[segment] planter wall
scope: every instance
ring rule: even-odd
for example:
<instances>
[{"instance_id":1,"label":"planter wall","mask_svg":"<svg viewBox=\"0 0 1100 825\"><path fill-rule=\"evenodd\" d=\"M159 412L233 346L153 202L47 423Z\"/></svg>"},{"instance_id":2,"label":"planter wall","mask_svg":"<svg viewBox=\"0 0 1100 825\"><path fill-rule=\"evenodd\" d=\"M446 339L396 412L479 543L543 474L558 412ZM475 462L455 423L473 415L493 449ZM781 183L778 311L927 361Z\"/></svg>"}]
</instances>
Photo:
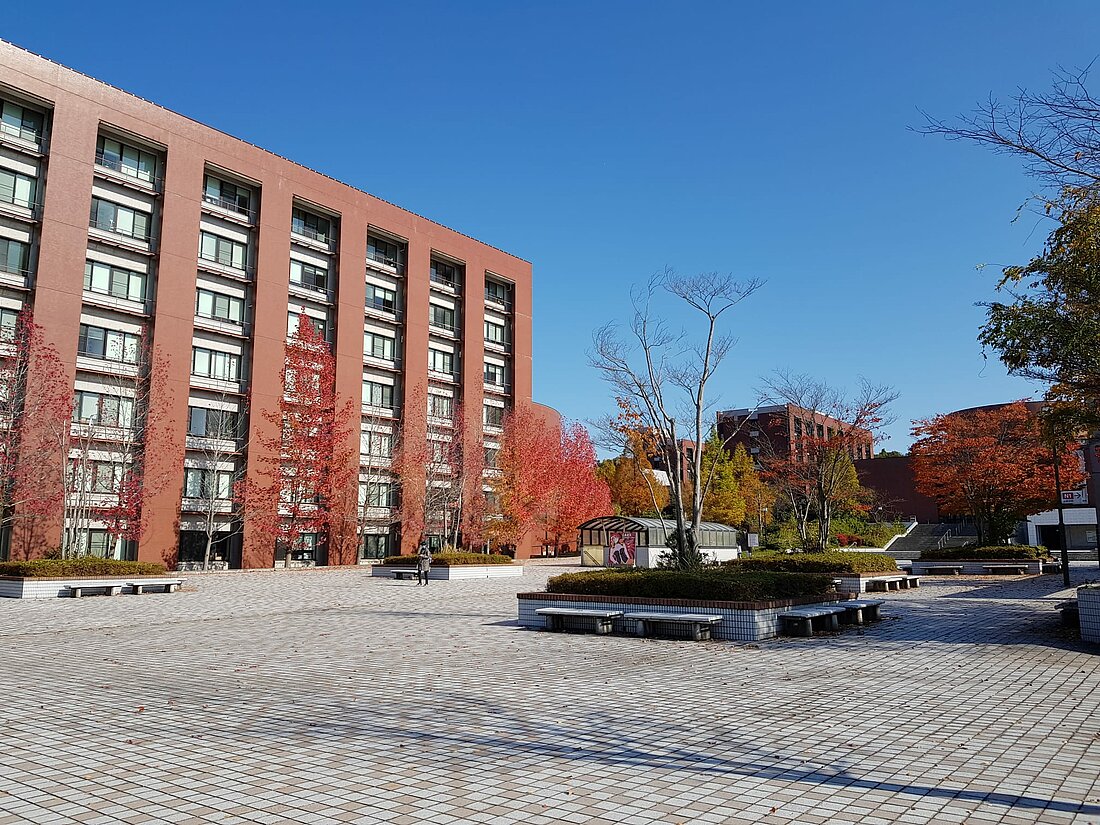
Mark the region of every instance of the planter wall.
<instances>
[{"instance_id":1,"label":"planter wall","mask_svg":"<svg viewBox=\"0 0 1100 825\"><path fill-rule=\"evenodd\" d=\"M984 565L999 565L1004 564L1027 565L1027 575L1041 575L1043 561L1038 559L1000 560L913 560L912 565L913 575L937 575L926 573L928 568L944 567L951 566L962 567L961 575L991 575L984 569Z\"/></svg>"},{"instance_id":2,"label":"planter wall","mask_svg":"<svg viewBox=\"0 0 1100 825\"><path fill-rule=\"evenodd\" d=\"M433 566L429 573L429 580L448 580L502 578L523 576L523 565L475 565ZM376 577L393 577L396 571L410 571L415 574L416 568L412 566L380 565L371 565L371 576Z\"/></svg>"},{"instance_id":3,"label":"planter wall","mask_svg":"<svg viewBox=\"0 0 1100 825\"><path fill-rule=\"evenodd\" d=\"M810 604L835 604L844 599L815 597L758 602L701 601L677 599L655 599L543 593L518 593L518 621L521 626L534 629L545 628L545 619L536 613L537 609L551 607L583 609L619 610L623 612L702 613L723 616L722 621L711 629L712 638L731 641L756 641L778 637L779 631L779 614L794 606ZM634 623L615 620L613 632L634 634Z\"/></svg>"},{"instance_id":4,"label":"planter wall","mask_svg":"<svg viewBox=\"0 0 1100 825\"><path fill-rule=\"evenodd\" d=\"M63 597L68 598L68 591L62 586L78 582L89 584L99 582L138 581L144 579L155 580L174 577L170 574L146 576L123 575L115 577L104 576L86 577L50 577L34 578L0 577L0 598L9 598L39 600ZM133 594L133 588L122 587L122 594Z\"/></svg>"}]
</instances>

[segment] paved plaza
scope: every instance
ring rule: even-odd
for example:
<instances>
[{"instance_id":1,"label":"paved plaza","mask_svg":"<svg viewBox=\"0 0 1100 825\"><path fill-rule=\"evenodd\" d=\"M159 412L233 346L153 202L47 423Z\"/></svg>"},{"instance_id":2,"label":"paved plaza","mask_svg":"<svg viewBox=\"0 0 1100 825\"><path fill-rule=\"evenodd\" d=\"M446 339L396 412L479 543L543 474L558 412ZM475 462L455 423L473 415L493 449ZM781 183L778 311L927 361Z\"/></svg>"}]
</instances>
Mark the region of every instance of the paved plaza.
<instances>
[{"instance_id":1,"label":"paved plaza","mask_svg":"<svg viewBox=\"0 0 1100 825\"><path fill-rule=\"evenodd\" d=\"M1061 630L1053 605L1065 597L1060 578L929 580L921 590L888 595L883 623L834 636L749 643L700 643L541 633L516 628L516 590L538 588L562 566L537 562L519 579L435 582L427 588L370 577L362 570L193 574L180 594L31 602L0 600L0 689L4 698L0 775L0 823L525 823L960 823L1100 823L1100 653ZM1075 579L1098 575L1094 566L1080 566Z\"/></svg>"}]
</instances>

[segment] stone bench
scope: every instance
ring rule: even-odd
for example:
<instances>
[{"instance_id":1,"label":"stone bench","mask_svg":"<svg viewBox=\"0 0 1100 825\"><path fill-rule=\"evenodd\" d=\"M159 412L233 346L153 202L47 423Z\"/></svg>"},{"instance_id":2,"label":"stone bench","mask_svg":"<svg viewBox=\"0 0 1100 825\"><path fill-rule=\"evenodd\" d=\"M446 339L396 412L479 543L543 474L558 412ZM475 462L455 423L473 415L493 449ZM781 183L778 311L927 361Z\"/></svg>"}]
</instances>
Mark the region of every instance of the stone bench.
<instances>
[{"instance_id":1,"label":"stone bench","mask_svg":"<svg viewBox=\"0 0 1100 825\"><path fill-rule=\"evenodd\" d=\"M869 622L874 622L880 620L879 609L884 602L880 600L851 600L838 605L844 608L844 612L841 617L844 622L860 625Z\"/></svg>"},{"instance_id":2,"label":"stone bench","mask_svg":"<svg viewBox=\"0 0 1100 825\"><path fill-rule=\"evenodd\" d=\"M1063 626L1070 627L1078 627L1080 623L1079 603L1076 598L1061 602L1055 608L1060 611Z\"/></svg>"},{"instance_id":3,"label":"stone bench","mask_svg":"<svg viewBox=\"0 0 1100 825\"><path fill-rule=\"evenodd\" d=\"M924 565L922 569L924 574L929 575L960 575L963 569L963 565L948 565Z\"/></svg>"},{"instance_id":4,"label":"stone bench","mask_svg":"<svg viewBox=\"0 0 1100 825\"><path fill-rule=\"evenodd\" d=\"M595 633L599 635L605 635L612 632L614 619L623 617L623 611L614 610L572 609L568 608L539 608L535 612L546 619L546 629L554 631L565 630L565 618L591 619L595 627Z\"/></svg>"},{"instance_id":5,"label":"stone bench","mask_svg":"<svg viewBox=\"0 0 1100 825\"><path fill-rule=\"evenodd\" d=\"M778 614L779 618L784 625L793 626L797 635L808 637L813 635L813 619L826 618L827 630L839 630L839 616L845 612L845 607L838 605L816 605L811 606L792 608Z\"/></svg>"},{"instance_id":6,"label":"stone bench","mask_svg":"<svg viewBox=\"0 0 1100 825\"><path fill-rule=\"evenodd\" d=\"M124 581L96 580L98 581L89 581L69 583L61 585L63 590L67 590L70 596L74 598L80 598L85 595L89 591L104 591L103 595L115 596L119 595L128 583Z\"/></svg>"},{"instance_id":7,"label":"stone bench","mask_svg":"<svg viewBox=\"0 0 1100 825\"><path fill-rule=\"evenodd\" d=\"M866 591L870 592L877 591L888 592L892 590L896 590L915 588L919 588L919 583L920 577L911 575L902 575L900 576L879 576L867 579L865 586Z\"/></svg>"},{"instance_id":8,"label":"stone bench","mask_svg":"<svg viewBox=\"0 0 1100 825\"><path fill-rule=\"evenodd\" d=\"M393 578L396 580L401 580L418 578L418 571L415 569L397 569L393 571Z\"/></svg>"},{"instance_id":9,"label":"stone bench","mask_svg":"<svg viewBox=\"0 0 1100 825\"><path fill-rule=\"evenodd\" d=\"M676 614L652 612L644 613L627 613L623 615L623 620L632 620L636 622L636 635L645 637L653 628L654 624L665 623L687 625L691 627L692 639L696 641L710 640L712 627L720 622L723 617L719 615Z\"/></svg>"},{"instance_id":10,"label":"stone bench","mask_svg":"<svg viewBox=\"0 0 1100 825\"><path fill-rule=\"evenodd\" d=\"M1013 574L1022 575L1027 573L1029 569L1029 564L1016 564L1006 563L1004 564L985 564L981 566L991 575L1002 574Z\"/></svg>"},{"instance_id":11,"label":"stone bench","mask_svg":"<svg viewBox=\"0 0 1100 825\"><path fill-rule=\"evenodd\" d=\"M143 580L128 581L127 585L131 587L134 594L141 595L149 588L161 589L163 593L172 593L177 591L183 583L183 579L147 579Z\"/></svg>"}]
</instances>

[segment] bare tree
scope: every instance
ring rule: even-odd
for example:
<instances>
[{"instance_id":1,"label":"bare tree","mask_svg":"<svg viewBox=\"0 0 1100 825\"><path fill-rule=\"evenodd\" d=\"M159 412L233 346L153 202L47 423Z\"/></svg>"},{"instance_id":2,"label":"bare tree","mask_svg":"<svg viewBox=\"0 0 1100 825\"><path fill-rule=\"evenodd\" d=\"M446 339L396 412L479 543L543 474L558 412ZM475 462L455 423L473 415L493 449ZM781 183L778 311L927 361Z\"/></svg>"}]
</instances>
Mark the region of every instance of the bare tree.
<instances>
[{"instance_id":1,"label":"bare tree","mask_svg":"<svg viewBox=\"0 0 1100 825\"><path fill-rule=\"evenodd\" d=\"M1021 87L1004 103L992 96L971 113L949 123L924 113L926 124L916 130L922 133L941 135L951 140L964 140L988 147L997 152L1021 157L1031 175L1060 189L1065 186L1093 188L1100 183L1100 102L1088 91L1089 66L1075 71L1060 68L1055 71L1052 90L1044 92L1033 92Z\"/></svg>"},{"instance_id":2,"label":"bare tree","mask_svg":"<svg viewBox=\"0 0 1100 825\"><path fill-rule=\"evenodd\" d=\"M869 454L873 437L890 422L886 409L898 396L891 388L861 380L858 392L850 396L822 381L784 371L778 371L764 380L764 393L770 402L786 404L794 418L794 443L766 437L761 439L759 459L766 479L791 507L803 546L824 549L828 546L832 519L839 508L856 503L860 489L853 462L865 445ZM810 519L817 517L817 536L810 535Z\"/></svg>"},{"instance_id":3,"label":"bare tree","mask_svg":"<svg viewBox=\"0 0 1100 825\"><path fill-rule=\"evenodd\" d=\"M703 564L695 542L702 518L702 500L711 478L704 471L702 445L715 426L707 391L709 383L735 343L735 339L718 328L725 315L764 284L758 279L739 281L715 272L683 277L668 269L650 280L646 288L632 292L633 316L624 341L616 324L606 325L595 331L590 361L619 398L629 399L641 415L644 425L655 434L668 459L672 509L676 526L673 555L675 566L687 569ZM696 321L692 328L702 330L696 338L674 330L654 313L654 302L662 296L676 297L691 310ZM686 437L696 444L686 468L681 442ZM692 485L690 506L686 510L683 493L685 477Z\"/></svg>"}]
</instances>

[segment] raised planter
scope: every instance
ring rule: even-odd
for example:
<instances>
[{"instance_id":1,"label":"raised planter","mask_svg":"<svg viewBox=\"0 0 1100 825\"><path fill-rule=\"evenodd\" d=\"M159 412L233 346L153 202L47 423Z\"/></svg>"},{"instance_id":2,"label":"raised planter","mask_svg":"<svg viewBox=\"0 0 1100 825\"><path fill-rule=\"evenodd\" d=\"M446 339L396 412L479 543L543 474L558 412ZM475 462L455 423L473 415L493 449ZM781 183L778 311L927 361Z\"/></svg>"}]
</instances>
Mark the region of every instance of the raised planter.
<instances>
[{"instance_id":1,"label":"raised planter","mask_svg":"<svg viewBox=\"0 0 1100 825\"><path fill-rule=\"evenodd\" d=\"M754 602L716 601L563 594L540 592L518 593L518 621L521 626L534 629L545 628L545 620L535 612L538 608L556 607L601 610L619 610L623 612L650 612L680 614L689 613L703 613L723 616L722 621L712 628L711 638L732 641L756 641L778 637L780 627L779 614L791 607L812 604L835 604L845 600L843 597L833 598L810 597ZM613 632L634 634L634 622L614 620Z\"/></svg>"},{"instance_id":2,"label":"raised planter","mask_svg":"<svg viewBox=\"0 0 1100 825\"><path fill-rule=\"evenodd\" d=\"M1078 587L1077 592L1081 639L1088 642L1100 643L1100 584L1088 584Z\"/></svg>"},{"instance_id":3,"label":"raised planter","mask_svg":"<svg viewBox=\"0 0 1100 825\"><path fill-rule=\"evenodd\" d=\"M938 574L925 572L930 568L961 567L960 575L992 575L983 567L987 565L1010 565L1027 566L1027 575L1041 575L1043 563L1042 559L1010 559L962 560L957 559L943 560L924 559L912 561L912 567L913 575L936 575Z\"/></svg>"},{"instance_id":4,"label":"raised planter","mask_svg":"<svg viewBox=\"0 0 1100 825\"><path fill-rule=\"evenodd\" d=\"M0 577L0 597L5 598L40 600L64 597L69 595L63 585L79 582L92 585L98 582L139 581L144 579L153 580L162 580L166 578L173 578L171 574L143 576L137 575L70 577ZM133 587L122 587L123 594L133 594Z\"/></svg>"},{"instance_id":5,"label":"raised planter","mask_svg":"<svg viewBox=\"0 0 1100 825\"><path fill-rule=\"evenodd\" d=\"M496 564L496 565L474 565L432 566L429 573L429 580L449 580L501 578L523 576L523 565ZM415 575L416 567L411 565L377 565L371 565L371 576L376 577L394 577L396 571L409 571Z\"/></svg>"}]
</instances>

